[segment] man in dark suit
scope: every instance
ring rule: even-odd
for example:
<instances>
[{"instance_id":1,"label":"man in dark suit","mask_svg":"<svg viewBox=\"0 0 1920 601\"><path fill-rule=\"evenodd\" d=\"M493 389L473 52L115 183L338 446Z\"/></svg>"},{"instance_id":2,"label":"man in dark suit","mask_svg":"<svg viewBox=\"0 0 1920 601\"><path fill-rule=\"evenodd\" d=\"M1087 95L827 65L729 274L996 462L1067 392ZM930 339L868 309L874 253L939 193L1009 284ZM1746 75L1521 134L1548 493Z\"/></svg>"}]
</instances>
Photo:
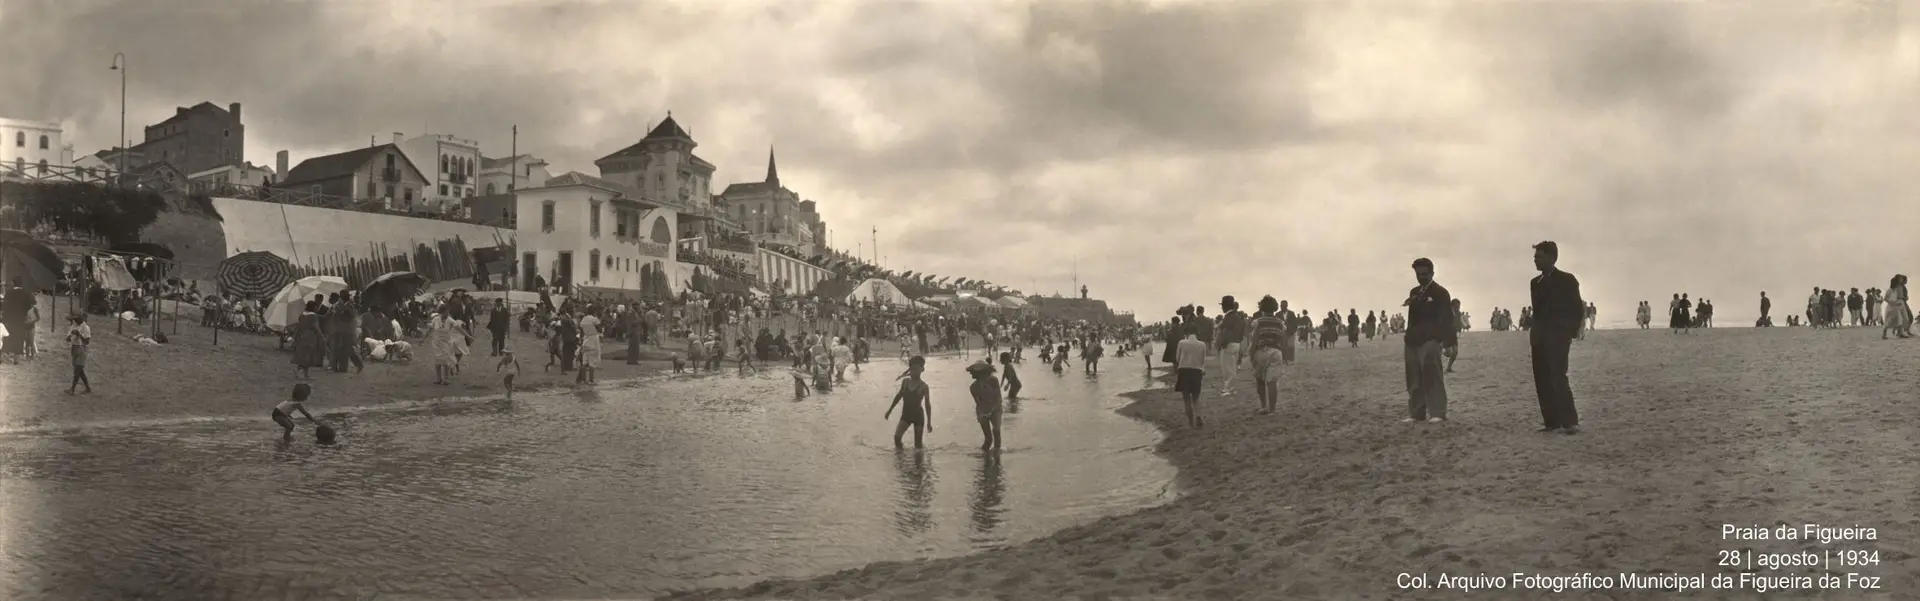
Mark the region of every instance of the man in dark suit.
<instances>
[{"instance_id":1,"label":"man in dark suit","mask_svg":"<svg viewBox=\"0 0 1920 601\"><path fill-rule=\"evenodd\" d=\"M1546 241L1534 246L1534 262L1540 273L1530 284L1534 323L1530 336L1533 369L1538 399L1545 424L1542 432L1578 433L1578 416L1567 375L1571 342L1579 335L1584 324L1585 308L1575 276L1557 269L1558 248L1556 242Z\"/></svg>"},{"instance_id":2,"label":"man in dark suit","mask_svg":"<svg viewBox=\"0 0 1920 601\"><path fill-rule=\"evenodd\" d=\"M1434 265L1428 258L1419 258L1412 265L1419 285L1411 290L1406 302L1408 322L1404 353L1409 401L1409 416L1401 421L1439 423L1446 420L1448 402L1441 359L1443 352L1457 346L1459 330L1449 291L1433 280Z\"/></svg>"}]
</instances>

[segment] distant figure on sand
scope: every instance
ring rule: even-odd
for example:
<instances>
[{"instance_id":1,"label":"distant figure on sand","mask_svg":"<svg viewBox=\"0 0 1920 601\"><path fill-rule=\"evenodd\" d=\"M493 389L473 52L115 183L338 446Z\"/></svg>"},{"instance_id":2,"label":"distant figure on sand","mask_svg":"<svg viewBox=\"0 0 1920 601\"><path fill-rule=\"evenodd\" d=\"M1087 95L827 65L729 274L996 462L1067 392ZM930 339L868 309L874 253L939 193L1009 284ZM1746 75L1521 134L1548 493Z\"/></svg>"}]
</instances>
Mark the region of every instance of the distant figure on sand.
<instances>
[{"instance_id":1,"label":"distant figure on sand","mask_svg":"<svg viewBox=\"0 0 1920 601\"><path fill-rule=\"evenodd\" d=\"M1912 338L1913 315L1909 302L1908 277L1902 274L1894 275L1884 296L1885 312L1883 331L1883 339L1887 339L1889 332L1901 338Z\"/></svg>"},{"instance_id":2,"label":"distant figure on sand","mask_svg":"<svg viewBox=\"0 0 1920 601\"><path fill-rule=\"evenodd\" d=\"M1196 332L1188 331L1184 339L1178 344L1177 353L1175 390L1181 394L1190 426L1198 428L1203 426L1203 420L1199 412L1198 399L1203 390L1204 368L1208 351L1207 344L1199 340Z\"/></svg>"},{"instance_id":3,"label":"distant figure on sand","mask_svg":"<svg viewBox=\"0 0 1920 601\"><path fill-rule=\"evenodd\" d=\"M1649 302L1644 300L1639 303L1636 313L1636 322L1642 330L1650 329L1651 315L1651 310Z\"/></svg>"},{"instance_id":4,"label":"distant figure on sand","mask_svg":"<svg viewBox=\"0 0 1920 601\"><path fill-rule=\"evenodd\" d=\"M992 364L982 361L968 367L968 371L975 379L969 390L976 403L976 417L982 430L984 441L981 450L999 450L1002 446L1002 399L999 381L993 376L995 369Z\"/></svg>"},{"instance_id":5,"label":"distant figure on sand","mask_svg":"<svg viewBox=\"0 0 1920 601\"><path fill-rule=\"evenodd\" d=\"M907 371L900 377L902 381L899 390L882 418L890 418L892 412L895 407L901 407L902 416L897 424L894 439L896 448L903 448L902 435L911 427L914 436L915 448L923 448L923 431L932 432L930 417L931 413L930 390L921 378L925 368L925 357L915 356L909 360ZM804 395L805 389L803 384L795 388Z\"/></svg>"},{"instance_id":6,"label":"distant figure on sand","mask_svg":"<svg viewBox=\"0 0 1920 601\"><path fill-rule=\"evenodd\" d=\"M1215 344L1222 374L1220 389L1221 397L1232 396L1233 381L1238 372L1239 364L1244 358L1243 345L1248 329L1248 316L1239 310L1239 306L1234 296L1223 296L1220 302L1222 312L1216 328Z\"/></svg>"},{"instance_id":7,"label":"distant figure on sand","mask_svg":"<svg viewBox=\"0 0 1920 601\"><path fill-rule=\"evenodd\" d=\"M1543 432L1561 431L1567 434L1577 434L1579 420L1567 375L1570 345L1581 327L1582 302L1577 277L1556 269L1558 254L1557 243L1546 241L1534 246L1534 263L1541 274L1532 280L1530 287L1536 322L1530 333L1530 340L1536 391L1544 422Z\"/></svg>"},{"instance_id":8,"label":"distant figure on sand","mask_svg":"<svg viewBox=\"0 0 1920 601\"><path fill-rule=\"evenodd\" d=\"M1441 360L1443 350L1457 346L1459 331L1453 301L1448 290L1434 281L1434 264L1429 258L1419 258L1412 265L1419 286L1412 288L1406 301L1408 324L1405 339L1406 390L1409 396L1409 416L1401 421L1438 423L1446 420L1447 396Z\"/></svg>"},{"instance_id":9,"label":"distant figure on sand","mask_svg":"<svg viewBox=\"0 0 1920 601\"><path fill-rule=\"evenodd\" d=\"M1766 323L1770 325L1770 312L1772 305L1771 299L1767 296L1765 291L1761 291L1760 314L1761 323Z\"/></svg>"}]
</instances>

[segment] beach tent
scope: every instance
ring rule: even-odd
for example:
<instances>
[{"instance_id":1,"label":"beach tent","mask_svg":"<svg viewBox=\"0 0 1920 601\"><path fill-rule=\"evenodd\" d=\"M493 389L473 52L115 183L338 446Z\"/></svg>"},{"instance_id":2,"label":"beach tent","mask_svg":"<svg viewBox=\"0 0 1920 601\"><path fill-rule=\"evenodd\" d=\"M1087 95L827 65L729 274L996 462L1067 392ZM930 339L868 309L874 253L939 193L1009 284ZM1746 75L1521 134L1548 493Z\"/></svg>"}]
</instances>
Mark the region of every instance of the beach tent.
<instances>
[{"instance_id":1,"label":"beach tent","mask_svg":"<svg viewBox=\"0 0 1920 601\"><path fill-rule=\"evenodd\" d=\"M912 301L900 288L888 280L877 278L870 278L856 285L846 297L847 302L861 301L884 305L904 307L910 305Z\"/></svg>"},{"instance_id":2,"label":"beach tent","mask_svg":"<svg viewBox=\"0 0 1920 601\"><path fill-rule=\"evenodd\" d=\"M995 300L996 304L1009 309L1020 309L1029 308L1030 304L1018 297L1010 296L1003 296Z\"/></svg>"}]
</instances>

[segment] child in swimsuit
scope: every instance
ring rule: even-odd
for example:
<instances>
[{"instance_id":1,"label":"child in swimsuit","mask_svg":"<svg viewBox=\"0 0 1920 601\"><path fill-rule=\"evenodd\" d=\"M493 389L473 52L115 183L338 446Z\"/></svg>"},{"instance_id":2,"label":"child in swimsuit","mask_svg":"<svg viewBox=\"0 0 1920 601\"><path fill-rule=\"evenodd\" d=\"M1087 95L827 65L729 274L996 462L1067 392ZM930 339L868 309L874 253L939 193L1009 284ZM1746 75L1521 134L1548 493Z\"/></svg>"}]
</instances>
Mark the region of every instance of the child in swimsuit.
<instances>
[{"instance_id":1,"label":"child in swimsuit","mask_svg":"<svg viewBox=\"0 0 1920 601\"><path fill-rule=\"evenodd\" d=\"M910 426L913 431L916 449L923 448L923 430L931 433L930 415L931 409L929 388L920 378L925 366L925 357L915 356L910 359L907 372L900 377L904 380L883 418L890 418L892 410L896 407L901 407L902 415L896 427L894 438L896 448L903 448L902 437Z\"/></svg>"},{"instance_id":2,"label":"child in swimsuit","mask_svg":"<svg viewBox=\"0 0 1920 601\"><path fill-rule=\"evenodd\" d=\"M972 365L968 369L975 379L970 387L970 391L976 403L976 417L981 427L984 439L982 450L997 450L1001 448L1002 405L1001 384L993 375L995 369L992 364L983 361Z\"/></svg>"},{"instance_id":3,"label":"child in swimsuit","mask_svg":"<svg viewBox=\"0 0 1920 601\"><path fill-rule=\"evenodd\" d=\"M297 383L292 390L291 400L281 402L274 407L271 414L273 421L284 429L283 438L291 440L295 425L289 413L296 411L305 417L316 426L325 426L313 417L304 406L311 393L311 386L306 383Z\"/></svg>"},{"instance_id":4,"label":"child in swimsuit","mask_svg":"<svg viewBox=\"0 0 1920 601\"><path fill-rule=\"evenodd\" d=\"M1016 400L1022 385L1013 366L1013 354L1009 352L1001 352L1000 359L1004 372L1004 384L1007 401Z\"/></svg>"}]
</instances>

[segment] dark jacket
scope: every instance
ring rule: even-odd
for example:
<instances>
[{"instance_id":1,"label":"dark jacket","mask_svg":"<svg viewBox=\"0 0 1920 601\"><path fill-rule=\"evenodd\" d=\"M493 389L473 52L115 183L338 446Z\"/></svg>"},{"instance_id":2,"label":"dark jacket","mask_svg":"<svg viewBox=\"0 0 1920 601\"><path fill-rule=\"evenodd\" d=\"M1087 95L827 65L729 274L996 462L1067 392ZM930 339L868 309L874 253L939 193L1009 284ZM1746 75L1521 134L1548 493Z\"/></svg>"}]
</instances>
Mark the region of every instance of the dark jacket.
<instances>
[{"instance_id":1,"label":"dark jacket","mask_svg":"<svg viewBox=\"0 0 1920 601\"><path fill-rule=\"evenodd\" d=\"M1557 269L1535 277L1530 284L1533 313L1533 324L1529 335L1536 340L1543 336L1562 336L1569 339L1576 337L1580 332L1585 316L1585 303L1581 297L1577 278L1572 274Z\"/></svg>"},{"instance_id":2,"label":"dark jacket","mask_svg":"<svg viewBox=\"0 0 1920 601\"><path fill-rule=\"evenodd\" d=\"M1455 315L1451 306L1452 299L1449 290L1436 282L1432 282L1423 290L1418 286L1410 289L1407 307L1407 325L1405 340L1406 346L1417 346L1430 341L1439 341L1445 346L1457 345L1458 330Z\"/></svg>"}]
</instances>

